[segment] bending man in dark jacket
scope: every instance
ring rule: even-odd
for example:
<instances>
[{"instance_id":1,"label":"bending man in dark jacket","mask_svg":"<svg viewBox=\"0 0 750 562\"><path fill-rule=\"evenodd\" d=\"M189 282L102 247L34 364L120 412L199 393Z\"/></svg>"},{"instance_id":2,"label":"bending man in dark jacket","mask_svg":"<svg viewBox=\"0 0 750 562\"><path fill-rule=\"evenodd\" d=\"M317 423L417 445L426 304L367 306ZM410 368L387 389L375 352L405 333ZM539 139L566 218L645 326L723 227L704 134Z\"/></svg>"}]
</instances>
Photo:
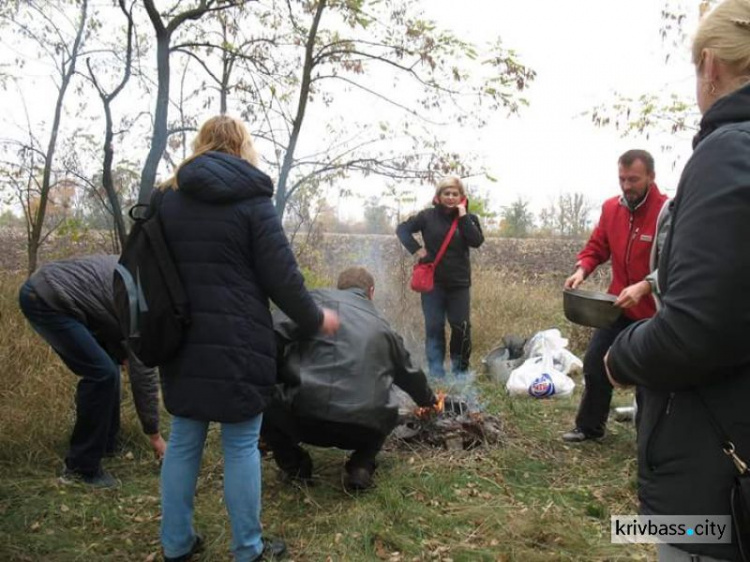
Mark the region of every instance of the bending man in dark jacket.
<instances>
[{"instance_id":1,"label":"bending man in dark jacket","mask_svg":"<svg viewBox=\"0 0 750 562\"><path fill-rule=\"evenodd\" d=\"M163 456L166 446L159 432L157 371L146 367L124 347L113 303L113 277L118 257L101 255L53 262L40 267L21 287L19 298L21 309L31 325L52 347L71 371L80 377L76 393L76 418L63 473L63 481L75 480L96 487L114 487L117 481L101 467L101 458L114 452L120 423L120 364L127 363L137 415L157 457Z\"/></svg>"},{"instance_id":2,"label":"bending man in dark jacket","mask_svg":"<svg viewBox=\"0 0 750 562\"><path fill-rule=\"evenodd\" d=\"M432 406L436 400L423 372L413 366L401 338L378 313L373 304L374 282L372 275L365 268L355 267L341 272L336 289L318 290L311 293L319 306L335 310L340 317L340 330L333 336L317 335L311 338L299 338L296 326L286 317L280 314L275 318L275 328L281 345L280 378L285 384L277 398L263 415L262 437L273 452L275 461L286 478L308 481L312 478L312 459L299 443L353 450L345 468L344 485L349 490L366 489L372 485L372 476L377 464L375 459L387 436L397 423L398 407L392 387L394 383L405 391L421 406Z\"/></svg>"}]
</instances>

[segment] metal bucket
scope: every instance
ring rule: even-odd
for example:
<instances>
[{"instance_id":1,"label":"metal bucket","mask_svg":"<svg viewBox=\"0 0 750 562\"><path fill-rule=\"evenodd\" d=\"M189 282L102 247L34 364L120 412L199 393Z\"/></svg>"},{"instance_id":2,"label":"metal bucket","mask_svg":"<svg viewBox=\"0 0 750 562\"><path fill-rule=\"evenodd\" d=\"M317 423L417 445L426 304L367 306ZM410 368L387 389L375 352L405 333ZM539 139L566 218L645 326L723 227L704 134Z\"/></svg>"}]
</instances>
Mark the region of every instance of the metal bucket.
<instances>
[{"instance_id":1,"label":"metal bucket","mask_svg":"<svg viewBox=\"0 0 750 562\"><path fill-rule=\"evenodd\" d=\"M490 379L499 384L505 384L510 376L511 371L520 366L523 362L523 358L515 359L510 359L510 354L508 349L504 346L498 346L489 352L482 361L484 371Z\"/></svg>"}]
</instances>

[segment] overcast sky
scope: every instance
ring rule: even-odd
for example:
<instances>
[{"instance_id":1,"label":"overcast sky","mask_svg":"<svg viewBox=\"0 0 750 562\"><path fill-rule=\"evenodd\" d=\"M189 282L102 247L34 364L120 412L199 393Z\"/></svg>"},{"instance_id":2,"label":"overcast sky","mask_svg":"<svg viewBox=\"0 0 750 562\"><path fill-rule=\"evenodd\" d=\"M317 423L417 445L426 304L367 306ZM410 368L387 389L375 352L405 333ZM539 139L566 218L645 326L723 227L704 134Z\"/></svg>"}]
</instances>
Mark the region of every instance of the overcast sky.
<instances>
[{"instance_id":1,"label":"overcast sky","mask_svg":"<svg viewBox=\"0 0 750 562\"><path fill-rule=\"evenodd\" d=\"M584 192L595 205L618 192L616 158L628 148L645 148L656 157L657 184L673 194L682 167L690 152L691 133L649 138L623 137L614 128L598 129L582 113L613 99L615 91L634 96L650 92L676 92L693 99L694 73L688 61L687 47L673 52L669 64L665 64L666 49L660 36L662 0L421 0L426 16L437 20L440 25L479 45L502 38L504 46L514 49L523 63L537 71L537 78L525 94L531 105L512 118L498 112L487 127L479 130L450 130L450 148L459 152L477 152L496 183L477 177L469 181L470 187L489 195L495 211L521 196L529 200L536 212L561 192ZM383 193L383 179L351 180L351 187L365 197ZM338 202L343 215L361 215L362 197ZM425 206L431 198L431 186L416 187L417 209ZM313 151L320 139L313 125L303 142ZM5 114L13 114L17 96L11 89L6 94ZM40 95L53 95L50 87L23 92L28 101ZM342 95L335 100L342 112L346 110L347 98ZM670 153L661 152L664 144L672 146ZM390 109L383 109L382 119L388 119Z\"/></svg>"},{"instance_id":2,"label":"overcast sky","mask_svg":"<svg viewBox=\"0 0 750 562\"><path fill-rule=\"evenodd\" d=\"M581 113L611 99L615 90L630 95L661 91L682 93L692 99L694 88L694 75L686 47L671 56L669 64L665 64L666 49L659 36L662 2L655 0L463 0L426 0L425 13L476 43L501 35L504 45L518 51L523 62L537 71L537 77L527 95L531 105L517 117L498 115L487 129L461 133L462 145L481 153L492 175L500 180L495 184L484 180L473 181L475 186L488 190L496 205L506 205L520 195L530 200L535 209L541 208L552 197L563 191L583 191L597 204L618 192L616 158L628 148L643 148L652 152L656 160L657 183L673 193L682 167L691 150L691 133L659 138L631 137L623 138L613 129L597 129ZM661 153L663 143L674 145L672 153ZM420 195L429 200L430 189L420 188Z\"/></svg>"}]
</instances>

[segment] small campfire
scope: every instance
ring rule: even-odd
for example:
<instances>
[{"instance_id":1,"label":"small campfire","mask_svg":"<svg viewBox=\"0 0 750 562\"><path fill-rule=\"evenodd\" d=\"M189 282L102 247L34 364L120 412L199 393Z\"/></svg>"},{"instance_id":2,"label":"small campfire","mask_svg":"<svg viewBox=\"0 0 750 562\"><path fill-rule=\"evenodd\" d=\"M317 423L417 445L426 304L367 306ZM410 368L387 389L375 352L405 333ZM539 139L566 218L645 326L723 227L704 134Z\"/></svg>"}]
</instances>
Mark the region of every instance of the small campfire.
<instances>
[{"instance_id":1,"label":"small campfire","mask_svg":"<svg viewBox=\"0 0 750 562\"><path fill-rule=\"evenodd\" d=\"M391 434L391 441L397 447L418 444L450 450L467 450L486 445L494 445L502 442L503 430L499 418L479 411L471 411L469 403L457 396L450 395L444 392L438 392L436 406L429 408L400 408L399 424Z\"/></svg>"}]
</instances>

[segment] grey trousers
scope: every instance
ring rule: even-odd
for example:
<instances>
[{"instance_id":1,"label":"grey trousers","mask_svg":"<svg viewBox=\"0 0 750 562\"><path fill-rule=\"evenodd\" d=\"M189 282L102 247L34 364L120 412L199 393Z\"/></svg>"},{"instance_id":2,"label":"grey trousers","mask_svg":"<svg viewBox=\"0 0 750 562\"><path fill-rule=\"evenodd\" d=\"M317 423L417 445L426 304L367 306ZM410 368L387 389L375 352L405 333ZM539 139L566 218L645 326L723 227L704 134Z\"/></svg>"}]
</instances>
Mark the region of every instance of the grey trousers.
<instances>
[{"instance_id":1,"label":"grey trousers","mask_svg":"<svg viewBox=\"0 0 750 562\"><path fill-rule=\"evenodd\" d=\"M658 544L658 561L661 562L728 562L726 561L702 555L692 554L676 548L668 544Z\"/></svg>"}]
</instances>

